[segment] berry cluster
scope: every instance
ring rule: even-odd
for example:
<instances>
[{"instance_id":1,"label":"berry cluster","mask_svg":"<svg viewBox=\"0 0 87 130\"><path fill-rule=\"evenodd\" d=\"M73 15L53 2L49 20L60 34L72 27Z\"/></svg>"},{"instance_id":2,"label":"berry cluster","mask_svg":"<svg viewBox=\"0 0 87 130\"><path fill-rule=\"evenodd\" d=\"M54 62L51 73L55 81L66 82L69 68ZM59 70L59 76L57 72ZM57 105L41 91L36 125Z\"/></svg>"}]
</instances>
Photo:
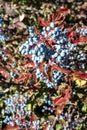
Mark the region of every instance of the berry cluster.
<instances>
[{"instance_id":1,"label":"berry cluster","mask_svg":"<svg viewBox=\"0 0 87 130\"><path fill-rule=\"evenodd\" d=\"M1 16L0 17L0 42L2 43L6 42L4 41L7 40L7 37L5 36L2 28L3 24L3 20Z\"/></svg>"},{"instance_id":2,"label":"berry cluster","mask_svg":"<svg viewBox=\"0 0 87 130\"><path fill-rule=\"evenodd\" d=\"M44 104L42 110L43 114L45 112L49 112L53 113L53 106L54 106L51 100L51 99L46 96L45 96L43 100L44 100Z\"/></svg>"},{"instance_id":3,"label":"berry cluster","mask_svg":"<svg viewBox=\"0 0 87 130\"><path fill-rule=\"evenodd\" d=\"M13 126L16 124L22 127L28 127L29 124L27 120L25 119L29 119L29 117L31 113L31 112L27 110L26 103L29 99L30 98L26 95L24 96L20 94L16 94L12 97L11 95L7 100L5 100L6 109L5 107L5 114L6 114L5 118L3 122L6 124L9 124Z\"/></svg>"},{"instance_id":4,"label":"berry cluster","mask_svg":"<svg viewBox=\"0 0 87 130\"><path fill-rule=\"evenodd\" d=\"M76 29L76 31L79 35L84 36L86 36L87 34L87 28L83 27L84 28L80 28Z\"/></svg>"},{"instance_id":5,"label":"berry cluster","mask_svg":"<svg viewBox=\"0 0 87 130\"><path fill-rule=\"evenodd\" d=\"M49 81L49 79L41 72L39 66L38 68L39 63L43 63L45 61L46 63L44 67L44 70L46 74L48 70L48 63L50 60L52 64L60 65L59 66L59 67L67 69L70 69L71 67L75 69L79 69L77 63L76 65L77 60L80 61L82 61L86 59L85 55L81 52L79 52L77 46L69 42L67 36L67 31L65 30L63 31L56 26L52 21L49 26L45 27L43 27L42 31L38 33L39 32L36 32L33 26L30 26L29 28L29 32L31 37L23 44L19 47L19 51L24 55L32 55L32 60L34 63L36 67L36 75L39 80L44 80L44 83L46 83L48 87L52 88L52 87L57 85L60 81L60 79L64 80L63 77L64 76L63 73L57 72L59 71L54 70L52 76L53 82ZM81 69L81 65L82 66L80 62L78 63Z\"/></svg>"}]
</instances>

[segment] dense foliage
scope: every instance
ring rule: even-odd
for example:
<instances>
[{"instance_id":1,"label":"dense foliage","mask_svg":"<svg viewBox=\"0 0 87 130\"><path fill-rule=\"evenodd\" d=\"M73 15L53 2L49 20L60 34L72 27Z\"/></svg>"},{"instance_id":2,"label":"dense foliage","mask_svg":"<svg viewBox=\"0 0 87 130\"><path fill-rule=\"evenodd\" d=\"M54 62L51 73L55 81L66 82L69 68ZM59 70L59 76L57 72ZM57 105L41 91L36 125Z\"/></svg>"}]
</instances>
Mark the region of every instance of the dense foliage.
<instances>
[{"instance_id":1,"label":"dense foliage","mask_svg":"<svg viewBox=\"0 0 87 130\"><path fill-rule=\"evenodd\" d=\"M14 0L15 4L12 2L5 2L2 6L1 14L0 19L0 93L1 97L0 104L0 119L1 129L8 130L70 130L85 130L87 126L87 96L86 98L87 90L87 43L87 27L82 18L80 21L79 16L73 16L74 20L72 20L72 14L71 10L66 7L62 7L58 9L54 4L52 11L55 10L51 15L50 10L51 9L47 9L49 16L42 11L42 15L40 14L41 12L37 11L43 6L39 5L37 10L37 8L33 8L34 4L31 6L32 10L29 14L25 13L31 9L27 7L26 10L21 4L21 9L19 9L20 1L18 5L16 0ZM48 3L48 7L52 7L52 5ZM25 5L26 5L26 1L23 1ZM31 14L30 21L28 19ZM82 8L83 8L87 5L83 5ZM84 14L84 18L86 18L85 13ZM46 3L44 7L47 7ZM32 16L36 15L36 17Z\"/></svg>"}]
</instances>

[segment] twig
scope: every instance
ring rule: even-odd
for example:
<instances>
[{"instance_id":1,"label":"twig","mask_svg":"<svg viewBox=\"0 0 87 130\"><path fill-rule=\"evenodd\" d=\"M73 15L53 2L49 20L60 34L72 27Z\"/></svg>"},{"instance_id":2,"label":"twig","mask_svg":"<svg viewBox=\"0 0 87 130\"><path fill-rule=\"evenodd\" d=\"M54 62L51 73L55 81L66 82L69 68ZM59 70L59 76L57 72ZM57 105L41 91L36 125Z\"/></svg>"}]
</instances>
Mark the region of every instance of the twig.
<instances>
[{"instance_id":1,"label":"twig","mask_svg":"<svg viewBox=\"0 0 87 130\"><path fill-rule=\"evenodd\" d=\"M55 125L58 118L57 116L56 116L52 125L50 130L53 130L53 128Z\"/></svg>"}]
</instances>

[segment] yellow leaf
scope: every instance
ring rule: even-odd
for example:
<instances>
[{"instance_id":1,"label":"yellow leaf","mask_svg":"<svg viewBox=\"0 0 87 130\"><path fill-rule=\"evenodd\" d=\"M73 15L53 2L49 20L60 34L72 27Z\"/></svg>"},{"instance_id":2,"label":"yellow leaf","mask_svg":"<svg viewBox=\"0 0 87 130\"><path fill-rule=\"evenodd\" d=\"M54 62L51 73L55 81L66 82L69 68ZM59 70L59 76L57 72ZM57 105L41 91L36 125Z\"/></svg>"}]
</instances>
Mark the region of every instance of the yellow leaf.
<instances>
[{"instance_id":1,"label":"yellow leaf","mask_svg":"<svg viewBox=\"0 0 87 130\"><path fill-rule=\"evenodd\" d=\"M76 79L75 81L78 86L82 86L86 84L86 81L81 79Z\"/></svg>"},{"instance_id":2,"label":"yellow leaf","mask_svg":"<svg viewBox=\"0 0 87 130\"><path fill-rule=\"evenodd\" d=\"M31 111L31 104L27 104L27 109Z\"/></svg>"}]
</instances>

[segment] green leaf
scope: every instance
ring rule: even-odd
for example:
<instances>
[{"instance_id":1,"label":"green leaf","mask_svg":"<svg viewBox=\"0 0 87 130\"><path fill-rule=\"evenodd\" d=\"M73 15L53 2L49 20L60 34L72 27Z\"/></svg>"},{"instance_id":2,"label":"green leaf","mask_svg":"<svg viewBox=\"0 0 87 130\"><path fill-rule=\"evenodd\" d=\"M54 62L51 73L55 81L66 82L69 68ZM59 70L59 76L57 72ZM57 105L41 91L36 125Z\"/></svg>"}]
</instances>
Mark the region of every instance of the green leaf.
<instances>
[{"instance_id":1,"label":"green leaf","mask_svg":"<svg viewBox=\"0 0 87 130\"><path fill-rule=\"evenodd\" d=\"M82 112L87 112L87 106L85 104L82 108Z\"/></svg>"},{"instance_id":2,"label":"green leaf","mask_svg":"<svg viewBox=\"0 0 87 130\"><path fill-rule=\"evenodd\" d=\"M60 130L62 127L62 125L61 124L57 124L56 126L56 130Z\"/></svg>"}]
</instances>

